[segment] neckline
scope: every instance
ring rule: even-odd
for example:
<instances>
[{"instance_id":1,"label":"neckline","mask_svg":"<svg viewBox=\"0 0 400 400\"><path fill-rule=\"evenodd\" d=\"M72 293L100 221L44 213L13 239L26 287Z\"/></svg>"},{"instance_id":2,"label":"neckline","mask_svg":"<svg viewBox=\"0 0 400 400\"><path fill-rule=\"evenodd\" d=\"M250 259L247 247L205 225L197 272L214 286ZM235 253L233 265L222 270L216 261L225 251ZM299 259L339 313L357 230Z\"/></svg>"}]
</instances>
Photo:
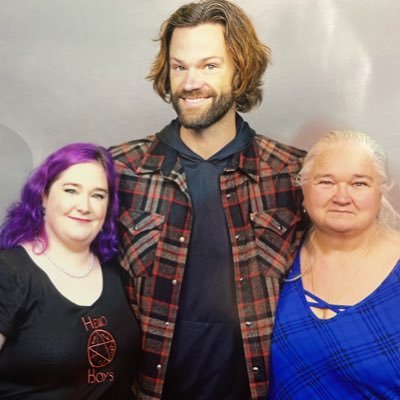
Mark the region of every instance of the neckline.
<instances>
[{"instance_id":1,"label":"neckline","mask_svg":"<svg viewBox=\"0 0 400 400\"><path fill-rule=\"evenodd\" d=\"M94 307L101 299L103 297L105 290L105 283L106 279L104 277L104 270L101 263L100 264L101 281L102 287L98 297L89 305L85 304L80 304L75 302L62 293L52 281L48 275L30 256L27 250L23 246L19 245L18 248L22 249L24 256L27 257L34 269L38 271L46 281L50 284L51 290L57 294L60 298L74 306L81 308L85 308L85 309Z\"/></svg>"},{"instance_id":2,"label":"neckline","mask_svg":"<svg viewBox=\"0 0 400 400\"><path fill-rule=\"evenodd\" d=\"M303 288L303 289L305 296L310 298L312 300L306 300L306 301L309 306L309 307L314 308L329 309L337 314L345 310L350 307L352 306L350 305L339 304L333 303L329 303L313 293L307 290Z\"/></svg>"},{"instance_id":3,"label":"neckline","mask_svg":"<svg viewBox=\"0 0 400 400\"><path fill-rule=\"evenodd\" d=\"M295 259L294 264L293 272L295 276L298 275L297 284L298 291L299 291L301 300L308 314L314 319L320 322L324 323L335 320L357 309L370 300L376 293L382 289L397 271L400 267L400 257L397 261L389 273L379 285L370 293L365 297L358 302L352 305L346 305L344 310L341 311L335 315L330 318L319 318L312 310L307 300L306 295L307 290L304 288L301 273L301 248L299 248L298 253ZM310 292L313 296L317 296L311 292ZM332 306L341 306L336 304L335 304ZM324 301L323 299L320 300Z\"/></svg>"}]
</instances>

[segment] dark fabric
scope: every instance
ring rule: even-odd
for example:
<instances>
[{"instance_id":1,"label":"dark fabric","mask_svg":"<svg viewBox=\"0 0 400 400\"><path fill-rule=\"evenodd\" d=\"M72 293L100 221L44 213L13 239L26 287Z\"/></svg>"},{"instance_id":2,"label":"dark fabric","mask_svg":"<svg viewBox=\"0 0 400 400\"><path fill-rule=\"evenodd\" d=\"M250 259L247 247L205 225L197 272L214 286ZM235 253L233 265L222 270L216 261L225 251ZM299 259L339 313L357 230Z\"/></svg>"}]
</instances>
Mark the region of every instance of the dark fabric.
<instances>
[{"instance_id":1,"label":"dark fabric","mask_svg":"<svg viewBox=\"0 0 400 400\"><path fill-rule=\"evenodd\" d=\"M119 224L121 237L120 260L123 267L131 271L130 296L133 307L140 317L143 336L143 360L139 382L140 398L148 400L161 399L180 300L181 289L186 267L193 220L193 210L182 162L176 150L162 142L155 134L143 139L126 143L111 148L117 172L121 209ZM225 216L232 248L234 284L242 339L247 367L247 372L253 400L264 400L267 393L270 339L281 280L290 266L304 230L303 215L301 211L302 197L300 188L293 187L291 177L299 170L304 152L256 134L248 147L232 156L220 177L220 197Z\"/></svg>"},{"instance_id":2,"label":"dark fabric","mask_svg":"<svg viewBox=\"0 0 400 400\"><path fill-rule=\"evenodd\" d=\"M254 133L248 129L242 129L240 124L236 138L208 160L204 160L185 146L180 137L178 129L172 129L159 138L177 151L182 160L193 208L193 222L186 267L182 288L176 325L167 374L163 398L169 400L189 399L194 400L244 400L250 398L250 392L246 369L234 288L233 263L229 234L221 201L219 182L221 174L226 167L230 156L241 151L250 143Z\"/></svg>"},{"instance_id":3,"label":"dark fabric","mask_svg":"<svg viewBox=\"0 0 400 400\"><path fill-rule=\"evenodd\" d=\"M374 399L396 400L400 398L400 315L398 308L400 301L400 260L392 271L376 290L355 305L347 306L330 319L318 319L311 309L307 301L301 279L285 283L279 300L271 349L271 382L269 396L269 400L285 400L322 399L326 400L349 399L353 400ZM289 276L292 278L300 274L300 253Z\"/></svg>"},{"instance_id":4,"label":"dark fabric","mask_svg":"<svg viewBox=\"0 0 400 400\"><path fill-rule=\"evenodd\" d=\"M103 291L98 300L91 306L79 306L65 298L55 287L47 276L31 259L22 246L10 250L2 251L0 255L0 330L7 338L0 354L0 396L1 400L12 399L37 400L60 400L129 399L133 398L130 389L139 363L140 341L139 326L129 306L123 286L120 266L113 261L102 265L103 277Z\"/></svg>"}]
</instances>

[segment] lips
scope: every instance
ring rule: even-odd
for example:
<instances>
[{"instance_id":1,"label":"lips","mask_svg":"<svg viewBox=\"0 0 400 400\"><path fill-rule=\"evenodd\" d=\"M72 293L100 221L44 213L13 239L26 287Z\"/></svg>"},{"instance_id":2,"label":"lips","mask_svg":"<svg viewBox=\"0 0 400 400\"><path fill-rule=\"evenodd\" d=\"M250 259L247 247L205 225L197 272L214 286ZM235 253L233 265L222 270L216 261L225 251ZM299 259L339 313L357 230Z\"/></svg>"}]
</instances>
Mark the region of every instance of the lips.
<instances>
[{"instance_id":1,"label":"lips","mask_svg":"<svg viewBox=\"0 0 400 400\"><path fill-rule=\"evenodd\" d=\"M69 218L73 220L78 222L87 223L91 222L91 220L89 219L80 218L76 217L70 217L72 216L68 217Z\"/></svg>"},{"instance_id":2,"label":"lips","mask_svg":"<svg viewBox=\"0 0 400 400\"><path fill-rule=\"evenodd\" d=\"M213 97L215 97L215 93L210 90L206 90L202 89L204 90L197 90L189 91L183 90L175 94L184 101L193 102L199 102L207 100Z\"/></svg>"},{"instance_id":3,"label":"lips","mask_svg":"<svg viewBox=\"0 0 400 400\"><path fill-rule=\"evenodd\" d=\"M196 103L209 99L205 97L197 98L188 98L183 97L182 99L186 101L187 102L192 103Z\"/></svg>"},{"instance_id":4,"label":"lips","mask_svg":"<svg viewBox=\"0 0 400 400\"><path fill-rule=\"evenodd\" d=\"M181 102L181 106L182 106L187 109L196 109L205 105L209 104L210 97L182 97L180 98Z\"/></svg>"}]
</instances>

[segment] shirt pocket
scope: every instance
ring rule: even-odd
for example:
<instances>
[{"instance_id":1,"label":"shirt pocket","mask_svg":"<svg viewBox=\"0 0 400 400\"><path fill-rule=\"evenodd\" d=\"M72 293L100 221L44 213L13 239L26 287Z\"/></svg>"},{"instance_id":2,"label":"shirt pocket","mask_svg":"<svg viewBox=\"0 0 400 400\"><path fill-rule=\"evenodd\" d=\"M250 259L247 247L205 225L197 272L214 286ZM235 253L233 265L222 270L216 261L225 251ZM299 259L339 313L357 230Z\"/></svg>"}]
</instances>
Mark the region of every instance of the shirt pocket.
<instances>
[{"instance_id":1,"label":"shirt pocket","mask_svg":"<svg viewBox=\"0 0 400 400\"><path fill-rule=\"evenodd\" d=\"M135 277L144 276L148 276L152 275L153 268L156 255L157 246L160 241L162 228L163 229L165 217L162 215L134 209L122 209L119 220L121 227L122 250L121 259L121 263L124 268L130 271Z\"/></svg>"},{"instance_id":2,"label":"shirt pocket","mask_svg":"<svg viewBox=\"0 0 400 400\"><path fill-rule=\"evenodd\" d=\"M262 273L268 276L281 278L291 266L298 243L299 238L297 234L301 219L298 213L288 208L277 208L259 212L251 213L250 218L252 222L255 237L256 247L256 257Z\"/></svg>"}]
</instances>

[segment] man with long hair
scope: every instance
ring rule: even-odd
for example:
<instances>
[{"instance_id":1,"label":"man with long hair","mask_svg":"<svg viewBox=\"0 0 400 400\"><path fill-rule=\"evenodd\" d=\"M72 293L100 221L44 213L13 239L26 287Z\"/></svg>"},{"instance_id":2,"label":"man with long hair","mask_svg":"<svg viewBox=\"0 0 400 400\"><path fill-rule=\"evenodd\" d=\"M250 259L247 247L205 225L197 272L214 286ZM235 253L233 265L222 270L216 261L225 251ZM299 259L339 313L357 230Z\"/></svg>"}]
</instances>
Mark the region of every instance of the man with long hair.
<instances>
[{"instance_id":1,"label":"man with long hair","mask_svg":"<svg viewBox=\"0 0 400 400\"><path fill-rule=\"evenodd\" d=\"M269 348L275 308L282 278L291 264L304 229L301 214L301 192L291 184L291 175L298 172L304 152L256 134L237 112L248 112L262 100L262 76L270 60L269 48L261 43L248 16L237 6L226 0L206 0L181 6L162 25L159 38L160 48L148 77L163 100L171 103L178 117L154 136L113 147L112 151L119 179L121 246L121 263L131 273L132 281L129 290L134 308L139 316L143 333L143 358L138 397L142 399L193 400L231 400L264 399L267 393Z\"/></svg>"}]
</instances>

